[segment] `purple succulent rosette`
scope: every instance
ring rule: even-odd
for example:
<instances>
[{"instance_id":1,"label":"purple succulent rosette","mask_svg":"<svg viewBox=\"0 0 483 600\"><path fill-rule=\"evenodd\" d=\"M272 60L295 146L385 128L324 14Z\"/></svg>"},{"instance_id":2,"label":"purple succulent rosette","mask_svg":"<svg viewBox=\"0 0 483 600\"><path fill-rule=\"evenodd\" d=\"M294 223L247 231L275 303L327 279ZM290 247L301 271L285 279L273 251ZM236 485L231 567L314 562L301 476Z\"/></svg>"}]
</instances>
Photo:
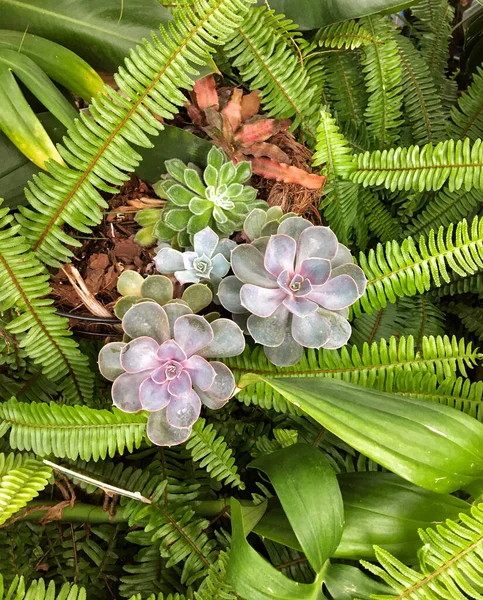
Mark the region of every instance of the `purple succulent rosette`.
<instances>
[{"instance_id":1,"label":"purple succulent rosette","mask_svg":"<svg viewBox=\"0 0 483 600\"><path fill-rule=\"evenodd\" d=\"M301 358L302 347L336 349L346 344L351 334L351 327L348 321L348 307L358 300L364 293L367 281L363 270L353 263L350 251L340 243L329 227L315 226L301 217L291 217L281 223L275 235L258 240L253 244L240 245L233 250L231 258L234 275L223 280L219 289L219 297L222 304L235 315L249 315L246 324L248 331L255 341L263 345L267 358L277 366L288 366L294 364Z\"/></svg>"},{"instance_id":2,"label":"purple succulent rosette","mask_svg":"<svg viewBox=\"0 0 483 600\"><path fill-rule=\"evenodd\" d=\"M193 250L183 252L170 248L165 247L161 248L154 259L157 271L162 274L173 274L181 284L206 282L208 280L216 291L222 278L227 274L230 268L230 252L236 246L235 242L226 238L220 240L218 235L209 227L207 227L193 236Z\"/></svg>"},{"instance_id":3,"label":"purple succulent rosette","mask_svg":"<svg viewBox=\"0 0 483 600\"><path fill-rule=\"evenodd\" d=\"M162 446L178 445L188 439L193 425L199 417L202 403L210 409L219 409L230 399L235 387L235 380L229 368L221 362L206 359L235 356L243 352L245 345L243 333L235 323L227 319L218 319L210 323L202 316L194 315L186 305L174 302L161 307L158 303L146 301L135 305L126 312L122 322L123 330L132 339L129 343L115 342L105 345L99 355L99 368L102 375L113 382L111 393L114 405L122 411L132 413L144 410L151 412L147 425L147 435L153 443Z\"/></svg>"}]
</instances>

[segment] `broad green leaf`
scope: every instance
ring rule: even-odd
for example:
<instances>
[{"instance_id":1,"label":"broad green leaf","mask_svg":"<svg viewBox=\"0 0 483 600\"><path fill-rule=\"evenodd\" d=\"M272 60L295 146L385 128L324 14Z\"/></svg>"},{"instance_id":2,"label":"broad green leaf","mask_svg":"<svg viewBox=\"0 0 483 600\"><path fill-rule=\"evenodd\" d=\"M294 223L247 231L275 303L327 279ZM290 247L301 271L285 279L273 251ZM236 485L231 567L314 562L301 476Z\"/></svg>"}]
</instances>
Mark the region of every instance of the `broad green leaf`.
<instances>
[{"instance_id":1,"label":"broad green leaf","mask_svg":"<svg viewBox=\"0 0 483 600\"><path fill-rule=\"evenodd\" d=\"M0 69L7 68L26 86L43 105L49 111L67 128L72 127L75 119L78 117L78 111L69 102L34 60L18 52L11 49L1 48L0 44ZM18 106L14 106L15 114Z\"/></svg>"},{"instance_id":2,"label":"broad green leaf","mask_svg":"<svg viewBox=\"0 0 483 600\"><path fill-rule=\"evenodd\" d=\"M437 494L413 485L392 473L378 472L341 473L337 476L344 503L344 515L345 523L340 544L332 554L333 558L356 560L374 558L374 544L382 547L400 559L410 563L417 561L417 553L422 544L417 529L430 527L449 519L456 519L460 513L468 511L469 504L448 494ZM253 530L261 536L298 550L302 549L282 507L276 498L271 498L265 514Z\"/></svg>"},{"instance_id":3,"label":"broad green leaf","mask_svg":"<svg viewBox=\"0 0 483 600\"><path fill-rule=\"evenodd\" d=\"M170 125L166 125L164 130L161 131L158 136L152 139L153 147L148 149L140 148L136 148L143 158L139 167L137 168L136 173L141 179L150 183L156 183L162 174L166 173L165 161L171 159L176 158L185 163L193 162L198 166L202 168L206 167L208 154L213 145L212 143L178 127Z\"/></svg>"},{"instance_id":4,"label":"broad green leaf","mask_svg":"<svg viewBox=\"0 0 483 600\"><path fill-rule=\"evenodd\" d=\"M23 190L27 183L31 178L33 174L39 172L39 168L20 152L16 147L4 134L0 132L0 188L1 194L4 198L3 206L15 207L20 204L26 204L26 198ZM62 138L66 131L63 125L49 113L42 113L37 115L42 124L50 137L56 143L61 142Z\"/></svg>"},{"instance_id":5,"label":"broad green leaf","mask_svg":"<svg viewBox=\"0 0 483 600\"><path fill-rule=\"evenodd\" d=\"M155 0L84 0L80 1L64 0L0 0L1 27L38 35L63 45L81 56L95 68L111 72L115 71L131 48L135 47L144 38L150 39L150 32L157 29L159 23L165 23L172 18L168 10L164 8Z\"/></svg>"},{"instance_id":6,"label":"broad green leaf","mask_svg":"<svg viewBox=\"0 0 483 600\"><path fill-rule=\"evenodd\" d=\"M371 390L341 381L328 379L280 377L267 379L250 373L239 381L239 387L261 380L276 390L285 398L354 448L381 465L415 484L438 493L448 493L460 489L472 481L483 476L483 424L458 410L443 405Z\"/></svg>"},{"instance_id":7,"label":"broad green leaf","mask_svg":"<svg viewBox=\"0 0 483 600\"><path fill-rule=\"evenodd\" d=\"M45 170L47 160L52 159L63 164L62 159L41 123L29 105L9 67L0 61L0 128L19 150L36 165Z\"/></svg>"},{"instance_id":8,"label":"broad green leaf","mask_svg":"<svg viewBox=\"0 0 483 600\"><path fill-rule=\"evenodd\" d=\"M103 90L104 86L103 80L89 64L69 49L46 39L20 31L0 30L0 53L2 49L12 50L33 60L45 74L74 94L88 101L95 95Z\"/></svg>"},{"instance_id":9,"label":"broad green leaf","mask_svg":"<svg viewBox=\"0 0 483 600\"><path fill-rule=\"evenodd\" d=\"M316 572L320 571L339 544L344 524L344 515L342 498L336 476L330 464L320 450L306 444L296 444L259 458L249 465L264 471L270 479L299 543L309 562Z\"/></svg>"},{"instance_id":10,"label":"broad green leaf","mask_svg":"<svg viewBox=\"0 0 483 600\"><path fill-rule=\"evenodd\" d=\"M393 596L392 592L393 590L383 583L376 582L356 567L342 564L333 564L328 569L324 583L330 593L333 600L352 600L357 597L360 600L371 600L373 594Z\"/></svg>"},{"instance_id":11,"label":"broad green leaf","mask_svg":"<svg viewBox=\"0 0 483 600\"><path fill-rule=\"evenodd\" d=\"M243 517L241 505L236 499L231 499L232 548L228 573L228 580L240 597L247 600L326 600L321 590L321 576L312 584L301 584L289 579L276 569L255 550L250 546L245 537Z\"/></svg>"},{"instance_id":12,"label":"broad green leaf","mask_svg":"<svg viewBox=\"0 0 483 600\"><path fill-rule=\"evenodd\" d=\"M317 29L335 23L378 13L396 13L414 3L418 0L300 0L296 2L292 0L270 0L270 7L277 12L281 12L298 24L301 30L308 30ZM259 5L264 4L263 0L259 0Z\"/></svg>"},{"instance_id":13,"label":"broad green leaf","mask_svg":"<svg viewBox=\"0 0 483 600\"><path fill-rule=\"evenodd\" d=\"M344 501L345 525L341 542L333 557L357 560L364 558L372 559L375 555L373 545L379 545L407 563L416 562L421 543L418 533L419 528L425 529L449 519L457 519L459 514L469 510L470 506L467 502L448 494L437 494L414 485L392 473L378 472L358 472L339 474L338 479Z\"/></svg>"}]
</instances>

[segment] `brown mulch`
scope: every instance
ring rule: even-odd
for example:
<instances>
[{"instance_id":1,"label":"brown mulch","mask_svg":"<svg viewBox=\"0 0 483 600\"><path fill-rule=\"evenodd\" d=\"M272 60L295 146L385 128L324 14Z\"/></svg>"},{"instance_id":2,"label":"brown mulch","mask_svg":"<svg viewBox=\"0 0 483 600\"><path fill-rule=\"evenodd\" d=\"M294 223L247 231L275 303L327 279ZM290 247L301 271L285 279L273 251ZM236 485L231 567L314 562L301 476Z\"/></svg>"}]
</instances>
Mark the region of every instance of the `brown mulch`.
<instances>
[{"instance_id":1,"label":"brown mulch","mask_svg":"<svg viewBox=\"0 0 483 600\"><path fill-rule=\"evenodd\" d=\"M149 274L152 270L152 260L154 253L154 248L145 249L135 242L134 238L139 227L134 220L137 210L148 207L162 207L161 201L156 196L149 185L133 176L120 190L117 194L108 199L109 209L105 214L102 223L94 229L92 235L82 238L74 232L70 232L83 242L82 246L74 251L75 257L72 262L78 271L92 295L112 313L112 309L119 295L116 288L119 275L126 270L135 270L142 274ZM55 275L52 284L57 310L82 315L90 314L77 293L70 283L62 267ZM87 325L88 330L95 331L99 330L99 325ZM79 321L73 320L76 329L80 328ZM86 325L82 324L82 330Z\"/></svg>"}]
</instances>

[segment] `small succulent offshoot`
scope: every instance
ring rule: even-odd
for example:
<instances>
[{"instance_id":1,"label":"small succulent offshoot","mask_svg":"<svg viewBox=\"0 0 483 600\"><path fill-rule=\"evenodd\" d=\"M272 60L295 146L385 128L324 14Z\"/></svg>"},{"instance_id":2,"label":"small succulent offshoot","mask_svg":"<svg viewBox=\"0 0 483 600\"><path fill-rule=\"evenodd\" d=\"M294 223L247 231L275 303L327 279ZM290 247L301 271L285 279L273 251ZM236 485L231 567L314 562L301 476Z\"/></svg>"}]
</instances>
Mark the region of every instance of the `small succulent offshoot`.
<instances>
[{"instance_id":1,"label":"small succulent offshoot","mask_svg":"<svg viewBox=\"0 0 483 600\"><path fill-rule=\"evenodd\" d=\"M351 327L347 319L349 307L363 295L367 281L363 270L353 263L350 251L339 242L330 228L314 225L300 217L291 217L281 222L275 235L260 238L252 244L239 245L233 251L231 257L234 276L229 276L221 282L218 293L221 303L235 315L248 317L246 321L247 330L255 341L263 346L267 358L273 363L280 366L289 366L300 360L303 347L336 349L346 344L351 334Z\"/></svg>"},{"instance_id":2,"label":"small succulent offshoot","mask_svg":"<svg viewBox=\"0 0 483 600\"><path fill-rule=\"evenodd\" d=\"M154 444L162 446L174 446L188 440L193 425L199 417L202 404L211 409L218 409L225 405L232 395L235 387L235 380L229 368L221 362L206 359L236 356L243 352L245 345L243 333L235 323L227 319L218 319L210 323L202 316L193 314L187 305L174 302L161 307L158 303L146 301L135 305L126 312L121 324L130 342L112 342L103 347L99 355L99 368L102 375L113 382L111 393L114 406L125 412L132 413L144 410L150 413L147 425L147 436Z\"/></svg>"},{"instance_id":3,"label":"small succulent offshoot","mask_svg":"<svg viewBox=\"0 0 483 600\"><path fill-rule=\"evenodd\" d=\"M170 242L179 247L185 248L192 245L194 235L208 226L219 235L225 237L240 229L247 214L254 208L264 206L265 202L257 200L257 192L252 186L244 185L250 178L252 174L249 162L240 162L235 166L220 149L213 147L208 154L208 163L204 172L191 163L187 165L178 159L172 159L165 162L168 173L159 182L154 185L154 189L158 196L167 200L165 207L158 214L158 220L154 222L155 216L151 209L147 221L142 210L136 217L138 223L150 228L148 232L141 230L136 239L141 243L155 239Z\"/></svg>"},{"instance_id":4,"label":"small succulent offshoot","mask_svg":"<svg viewBox=\"0 0 483 600\"><path fill-rule=\"evenodd\" d=\"M190 284L209 283L216 292L222 279L230 270L230 253L236 246L235 242L226 238L220 240L218 236L210 227L207 227L193 236L193 249L182 252L169 247L164 247L160 249L154 259L157 270L163 274L173 274L180 284Z\"/></svg>"}]
</instances>

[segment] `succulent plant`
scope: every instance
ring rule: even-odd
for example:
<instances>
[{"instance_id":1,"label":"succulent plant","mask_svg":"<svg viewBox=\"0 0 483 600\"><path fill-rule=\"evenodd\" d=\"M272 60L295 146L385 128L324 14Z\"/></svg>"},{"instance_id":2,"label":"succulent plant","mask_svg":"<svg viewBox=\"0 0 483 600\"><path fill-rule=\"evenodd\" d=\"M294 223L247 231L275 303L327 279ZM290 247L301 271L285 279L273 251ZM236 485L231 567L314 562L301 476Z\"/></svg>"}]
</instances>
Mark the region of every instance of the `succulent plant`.
<instances>
[{"instance_id":1,"label":"succulent plant","mask_svg":"<svg viewBox=\"0 0 483 600\"><path fill-rule=\"evenodd\" d=\"M186 304L194 314L210 305L213 300L213 293L208 285L199 283L188 287L182 293L180 298L175 298L173 282L167 277L163 275L151 275L144 277L136 271L128 270L122 273L118 280L117 288L121 296L117 301L114 310L115 316L122 319L127 311L135 304L149 300L154 301L163 306L171 302Z\"/></svg>"},{"instance_id":2,"label":"succulent plant","mask_svg":"<svg viewBox=\"0 0 483 600\"><path fill-rule=\"evenodd\" d=\"M160 249L154 259L157 270L163 274L174 274L178 282L182 284L192 283L209 282L216 293L222 279L230 269L230 254L232 249L237 246L235 242L226 238L220 240L218 235L209 227L207 227L193 236L193 250L182 252L169 247L164 247Z\"/></svg>"},{"instance_id":3,"label":"succulent plant","mask_svg":"<svg viewBox=\"0 0 483 600\"><path fill-rule=\"evenodd\" d=\"M217 319L210 324L204 317L192 314L188 306L178 303L172 303L161 307L158 303L146 301L135 305L126 312L122 321L124 332L131 341L110 343L103 347L99 355L99 368L102 375L113 382L111 392L114 405L122 411L131 413L145 410L151 412L147 425L147 436L155 444L163 446L177 445L188 439L193 425L199 417L202 402L209 409L219 409L228 401L234 391L235 383L233 375L228 367L219 361L210 362L206 359L235 356L243 352L245 345L243 333L235 323L227 319Z\"/></svg>"},{"instance_id":4,"label":"succulent plant","mask_svg":"<svg viewBox=\"0 0 483 600\"><path fill-rule=\"evenodd\" d=\"M297 216L297 214L292 212L285 214L280 206L267 207L265 208L257 208L252 210L245 219L243 227L243 231L251 242L262 237L269 236L276 233L281 222L288 218Z\"/></svg>"},{"instance_id":5,"label":"succulent plant","mask_svg":"<svg viewBox=\"0 0 483 600\"><path fill-rule=\"evenodd\" d=\"M229 100L224 102L218 95L214 78L211 74L196 81L191 95L193 102L186 107L194 124L199 126L235 163L244 159L250 162L253 173L269 179L297 184L312 190L318 190L323 187L326 177L312 173L290 164L290 157L275 143L270 143L270 139L279 133L287 131L291 125L290 120L267 118L258 114L260 110L260 97L257 91L246 94L239 88L234 89Z\"/></svg>"},{"instance_id":6,"label":"succulent plant","mask_svg":"<svg viewBox=\"0 0 483 600\"><path fill-rule=\"evenodd\" d=\"M249 162L240 162L235 166L220 149L213 147L208 154L208 163L204 172L191 163L186 165L178 159L171 159L165 162L168 173L154 186L155 192L167 201L156 224L151 224L154 217L152 211L146 217L141 210L137 217L138 222L152 228L152 235L162 241L174 241L174 246L187 247L192 244L193 235L208 226L221 236L228 236L241 227L245 217L252 208L264 206L265 202L256 200L257 192L253 187L243 184L251 178L251 170ZM143 242L143 233L136 239Z\"/></svg>"},{"instance_id":7,"label":"succulent plant","mask_svg":"<svg viewBox=\"0 0 483 600\"><path fill-rule=\"evenodd\" d=\"M366 285L366 278L361 268L354 264L349 250L337 241L335 235L329 227L315 226L301 217L291 217L281 222L275 235L259 239L255 243L237 246L232 252L231 259L234 276L229 276L221 282L218 293L221 303L234 314L249 316L245 324L254 341L263 345L267 358L276 365L288 366L296 363L301 357L302 347L336 349L347 343L351 333L351 327L347 319L349 306L363 295Z\"/></svg>"}]
</instances>

